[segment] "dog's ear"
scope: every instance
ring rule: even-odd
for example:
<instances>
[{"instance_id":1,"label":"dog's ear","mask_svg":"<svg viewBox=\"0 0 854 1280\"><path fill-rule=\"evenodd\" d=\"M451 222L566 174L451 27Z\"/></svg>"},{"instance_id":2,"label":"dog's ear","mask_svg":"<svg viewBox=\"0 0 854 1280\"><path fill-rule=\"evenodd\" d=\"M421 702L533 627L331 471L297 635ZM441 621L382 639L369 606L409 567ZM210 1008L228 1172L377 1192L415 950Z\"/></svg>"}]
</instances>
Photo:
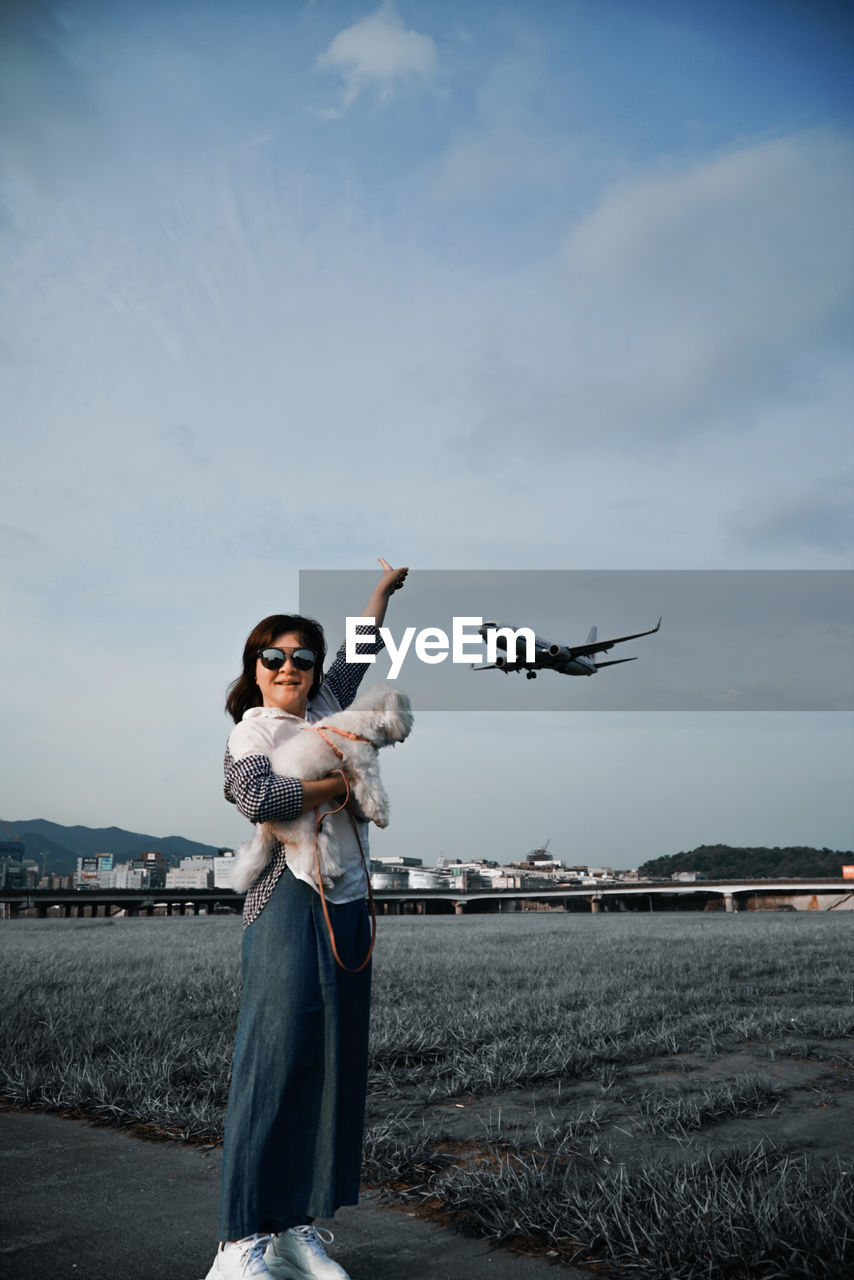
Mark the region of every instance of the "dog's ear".
<instances>
[{"instance_id":1,"label":"dog's ear","mask_svg":"<svg viewBox=\"0 0 854 1280\"><path fill-rule=\"evenodd\" d=\"M385 698L385 704L383 717L386 734L391 741L403 742L410 733L414 719L409 698L403 693L389 686Z\"/></svg>"},{"instance_id":2,"label":"dog's ear","mask_svg":"<svg viewBox=\"0 0 854 1280\"><path fill-rule=\"evenodd\" d=\"M358 710L374 717L384 715L387 693L394 688L387 681L373 686L360 693L352 705L353 709Z\"/></svg>"}]
</instances>

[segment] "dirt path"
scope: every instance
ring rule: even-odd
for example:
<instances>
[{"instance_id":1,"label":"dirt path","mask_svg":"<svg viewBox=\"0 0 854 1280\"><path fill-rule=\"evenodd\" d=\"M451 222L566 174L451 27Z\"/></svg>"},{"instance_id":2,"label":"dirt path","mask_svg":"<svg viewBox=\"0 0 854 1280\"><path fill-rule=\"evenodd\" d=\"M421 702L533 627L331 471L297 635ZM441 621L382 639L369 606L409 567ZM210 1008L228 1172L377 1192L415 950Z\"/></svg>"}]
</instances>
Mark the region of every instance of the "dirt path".
<instances>
[{"instance_id":1,"label":"dirt path","mask_svg":"<svg viewBox=\"0 0 854 1280\"><path fill-rule=\"evenodd\" d=\"M126 1133L82 1121L20 1111L0 1110L0 1270L7 1280L44 1280L44 1276L95 1280L201 1280L210 1265L215 1246L220 1150L169 1142L145 1142ZM380 1205L369 1195L359 1207L341 1210L335 1220L336 1243L331 1253L355 1280L573 1280L589 1280L588 1273L488 1247L401 1210Z\"/></svg>"}]
</instances>

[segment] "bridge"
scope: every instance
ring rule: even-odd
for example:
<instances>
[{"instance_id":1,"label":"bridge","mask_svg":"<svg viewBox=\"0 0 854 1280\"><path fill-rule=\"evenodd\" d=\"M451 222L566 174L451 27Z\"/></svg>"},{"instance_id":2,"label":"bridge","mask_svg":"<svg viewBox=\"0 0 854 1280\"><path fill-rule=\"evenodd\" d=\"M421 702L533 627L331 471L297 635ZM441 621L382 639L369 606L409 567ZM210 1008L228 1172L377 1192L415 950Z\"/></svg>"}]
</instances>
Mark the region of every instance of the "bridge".
<instances>
[{"instance_id":1,"label":"bridge","mask_svg":"<svg viewBox=\"0 0 854 1280\"><path fill-rule=\"evenodd\" d=\"M677 882L666 881L606 882L593 886L569 883L534 889L448 888L427 889L395 888L374 891L378 915L499 913L526 910L557 910L595 914L613 912L804 910L854 910L854 881L842 879L798 878L782 880L754 879ZM121 915L128 917L240 912L244 896L224 888L199 890L177 889L86 889L70 890L40 889L0 889L0 917L13 920L24 913L41 918Z\"/></svg>"}]
</instances>

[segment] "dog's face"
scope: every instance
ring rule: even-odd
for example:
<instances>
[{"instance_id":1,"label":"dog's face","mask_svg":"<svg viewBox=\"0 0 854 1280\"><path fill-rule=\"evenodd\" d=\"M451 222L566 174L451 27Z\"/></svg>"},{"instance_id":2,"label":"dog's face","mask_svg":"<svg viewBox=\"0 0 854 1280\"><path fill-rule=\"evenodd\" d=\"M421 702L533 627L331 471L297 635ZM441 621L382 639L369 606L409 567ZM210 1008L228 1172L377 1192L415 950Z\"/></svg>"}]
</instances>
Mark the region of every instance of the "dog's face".
<instances>
[{"instance_id":1,"label":"dog's face","mask_svg":"<svg viewBox=\"0 0 854 1280\"><path fill-rule=\"evenodd\" d=\"M378 747L404 741L411 731L414 718L408 696L387 683L368 691L359 701L359 705L368 715Z\"/></svg>"},{"instance_id":2,"label":"dog's face","mask_svg":"<svg viewBox=\"0 0 854 1280\"><path fill-rule=\"evenodd\" d=\"M386 695L385 715L384 722L388 741L393 743L405 741L411 731L414 719L409 698L404 694L393 689Z\"/></svg>"}]
</instances>

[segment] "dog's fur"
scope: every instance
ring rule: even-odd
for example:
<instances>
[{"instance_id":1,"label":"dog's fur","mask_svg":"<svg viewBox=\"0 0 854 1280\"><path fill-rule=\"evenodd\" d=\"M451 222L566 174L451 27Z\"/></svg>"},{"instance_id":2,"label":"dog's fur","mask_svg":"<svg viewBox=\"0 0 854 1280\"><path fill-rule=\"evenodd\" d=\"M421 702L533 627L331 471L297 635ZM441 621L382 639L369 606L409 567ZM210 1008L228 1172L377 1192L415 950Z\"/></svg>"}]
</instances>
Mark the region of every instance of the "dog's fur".
<instances>
[{"instance_id":1,"label":"dog's fur","mask_svg":"<svg viewBox=\"0 0 854 1280\"><path fill-rule=\"evenodd\" d=\"M389 802L378 772L378 749L405 740L414 721L408 697L389 684L380 684L357 698L349 708L320 720L310 728L297 733L273 753L271 763L275 773L308 781L320 779L337 769L345 771L350 782L350 792L365 818L382 828L388 824ZM293 873L316 876L315 847L316 811L310 810L288 823L273 821L257 824L253 840L238 849L231 883L238 892L244 892L266 869L276 840L285 844L287 862ZM317 833L317 847L323 884L329 887L342 871L337 843L329 821ZM369 740L357 742L333 732L327 735L344 757L340 761L320 734L312 730L329 726L347 731Z\"/></svg>"}]
</instances>

